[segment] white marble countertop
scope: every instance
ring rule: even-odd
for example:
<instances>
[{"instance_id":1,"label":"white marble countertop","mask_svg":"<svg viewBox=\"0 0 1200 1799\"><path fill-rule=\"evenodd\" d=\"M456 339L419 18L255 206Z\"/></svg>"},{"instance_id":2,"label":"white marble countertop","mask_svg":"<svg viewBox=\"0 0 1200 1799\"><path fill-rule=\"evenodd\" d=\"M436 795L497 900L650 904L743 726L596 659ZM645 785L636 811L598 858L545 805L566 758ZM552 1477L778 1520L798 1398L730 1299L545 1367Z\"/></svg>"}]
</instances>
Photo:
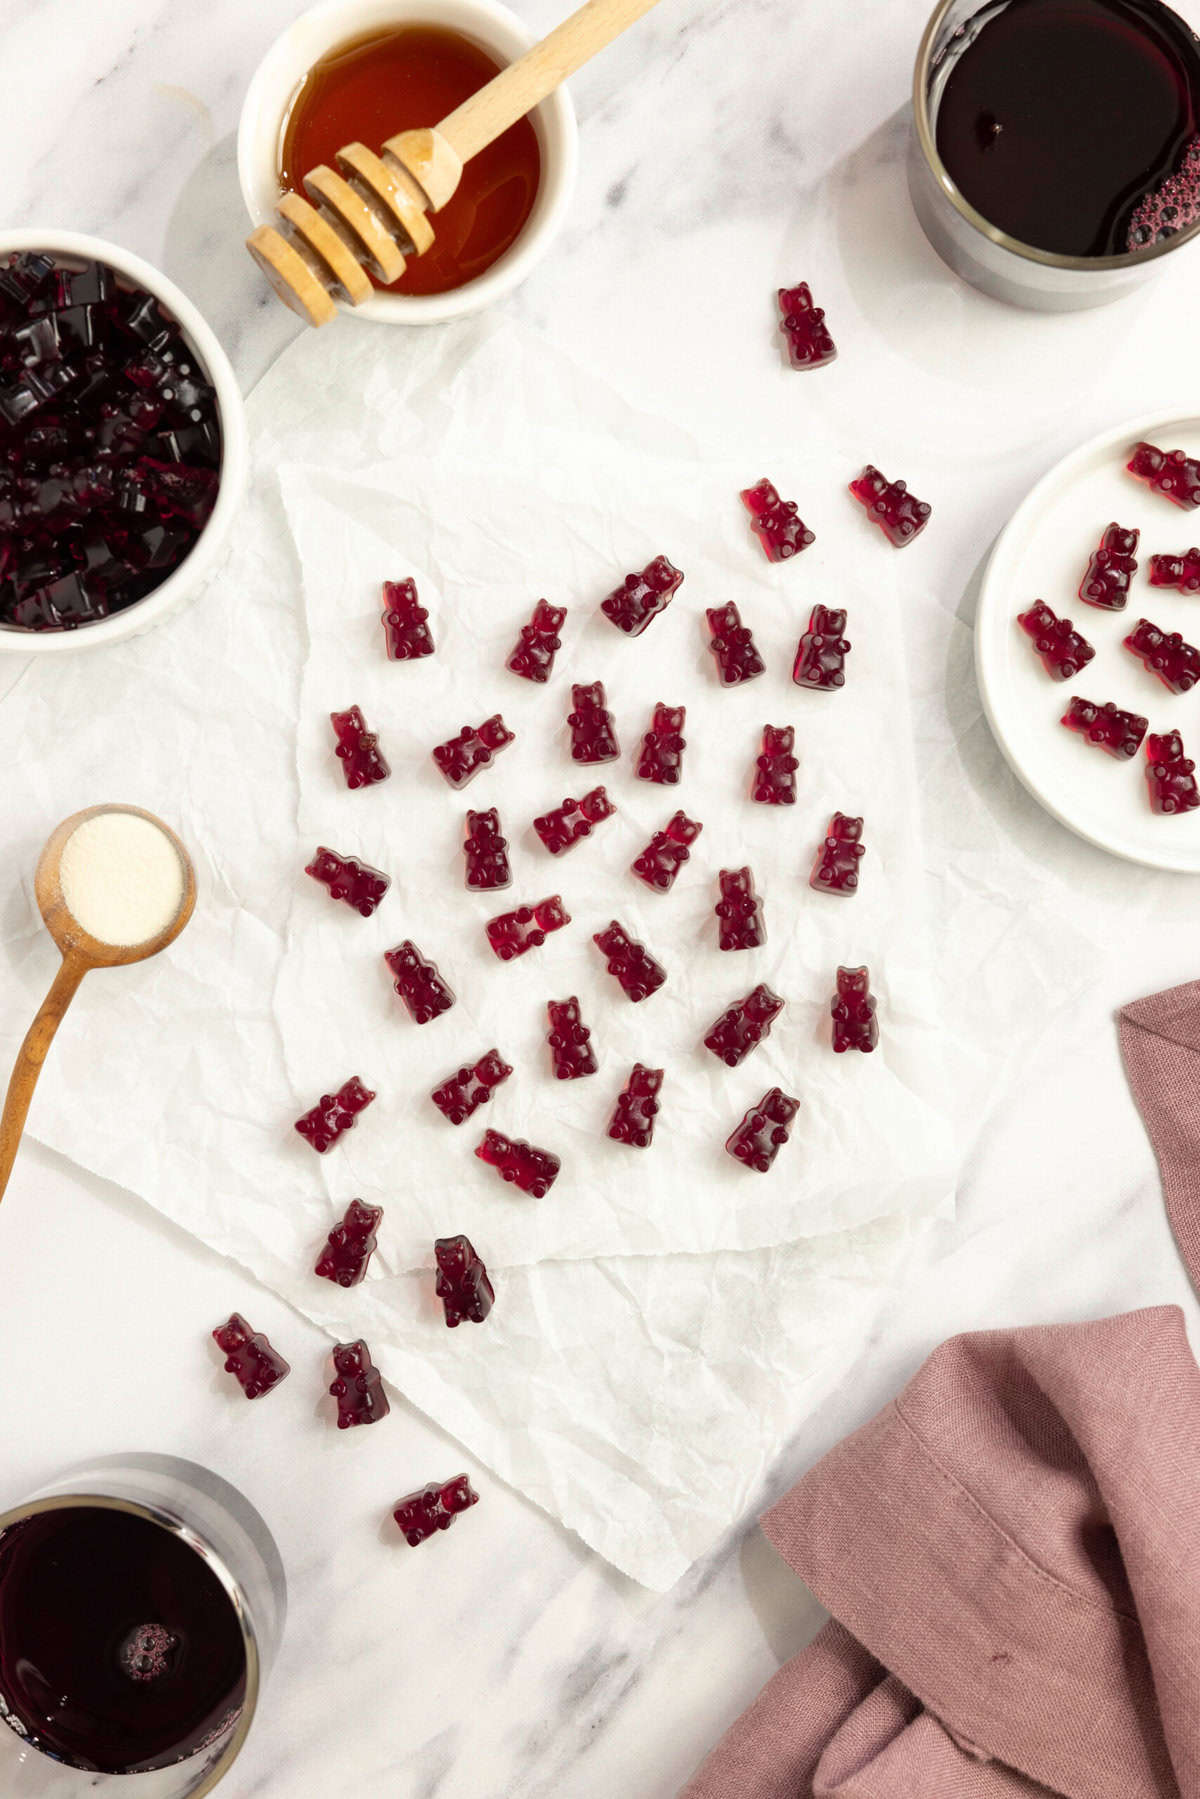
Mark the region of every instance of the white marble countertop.
<instances>
[{"instance_id":1,"label":"white marble countertop","mask_svg":"<svg viewBox=\"0 0 1200 1799\"><path fill-rule=\"evenodd\" d=\"M754 1529L755 1513L840 1435L864 1421L942 1337L962 1329L1087 1316L1170 1299L1197 1313L1162 1211L1152 1159L1117 1063L1114 1005L1196 974L1195 884L1112 862L1049 822L1009 777L980 716L967 635L977 566L1030 481L1083 437L1130 414L1180 402L1191 364L1197 259L1116 310L1049 321L1008 312L960 288L928 252L909 214L902 176L906 82L926 0L867 0L852 10L786 0L664 0L660 10L576 84L584 156L577 204L563 240L510 308L618 386L710 437L748 420L774 441L795 405L830 407L828 430L897 474L918 458L938 471L939 531L911 600L909 662L930 789L928 870L955 976L955 1030L966 1041L1006 1017L1004 985L1027 1021L999 1080L977 1098L966 1128L959 1219L935 1231L926 1256L727 1539L666 1597L629 1584L535 1509L492 1481L493 1532L460 1531L440 1556L378 1556L380 1498L393 1488L397 1441L329 1442L296 1465L295 1426L312 1402L296 1382L242 1430L240 1416L197 1403L196 1345L172 1328L178 1295L218 1318L235 1306L317 1357L324 1340L280 1303L122 1192L29 1145L0 1216L0 1257L7 1275L0 1341L6 1427L0 1458L0 1506L84 1455L127 1447L174 1451L212 1464L245 1488L276 1530L291 1577L291 1619L282 1658L229 1798L424 1799L669 1799L715 1737L813 1628L816 1607ZM256 59L296 9L290 0L208 0L203 9L157 0L0 0L7 101L0 122L8 223L70 226L113 238L161 263L209 315L248 387L295 332L244 258L232 142L241 96ZM869 324L879 378L868 392L758 379L756 360L779 281L813 278L817 261ZM396 1425L410 1451L449 1475L463 1453L400 1400ZM1060 929L1070 943L1071 997L1042 1009L1038 975ZM965 922L983 910L998 923L973 955ZM554 0L527 0L530 23L547 27L560 12ZM396 355L415 353L416 339L397 332Z\"/></svg>"}]
</instances>

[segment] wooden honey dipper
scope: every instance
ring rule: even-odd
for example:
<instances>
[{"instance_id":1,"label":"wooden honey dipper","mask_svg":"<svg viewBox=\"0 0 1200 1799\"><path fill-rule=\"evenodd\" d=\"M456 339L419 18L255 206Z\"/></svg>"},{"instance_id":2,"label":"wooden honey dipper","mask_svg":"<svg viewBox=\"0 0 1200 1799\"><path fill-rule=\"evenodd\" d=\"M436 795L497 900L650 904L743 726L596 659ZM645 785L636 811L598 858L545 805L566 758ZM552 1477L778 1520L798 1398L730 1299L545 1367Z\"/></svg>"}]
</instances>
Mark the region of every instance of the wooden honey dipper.
<instances>
[{"instance_id":1,"label":"wooden honey dipper","mask_svg":"<svg viewBox=\"0 0 1200 1799\"><path fill-rule=\"evenodd\" d=\"M281 226L261 225L246 240L248 249L283 302L312 326L324 325L336 316L335 296L359 306L374 292L370 276L390 285L403 273L408 257L423 255L435 238L427 213L440 211L457 189L464 164L540 103L566 79L656 4L658 0L587 0L581 8L432 128L405 130L387 140L378 155L359 141L342 147L334 159L339 168L320 165L303 177L308 199L289 191L277 203Z\"/></svg>"}]
</instances>

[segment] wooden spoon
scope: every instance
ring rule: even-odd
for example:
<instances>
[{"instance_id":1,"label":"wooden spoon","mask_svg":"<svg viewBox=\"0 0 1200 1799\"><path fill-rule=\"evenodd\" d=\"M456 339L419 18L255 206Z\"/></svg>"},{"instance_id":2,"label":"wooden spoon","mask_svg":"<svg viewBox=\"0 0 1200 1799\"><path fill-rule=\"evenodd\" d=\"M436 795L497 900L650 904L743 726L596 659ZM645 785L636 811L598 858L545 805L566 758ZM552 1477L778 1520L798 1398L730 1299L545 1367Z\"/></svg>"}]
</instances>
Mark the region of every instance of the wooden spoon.
<instances>
[{"instance_id":1,"label":"wooden spoon","mask_svg":"<svg viewBox=\"0 0 1200 1799\"><path fill-rule=\"evenodd\" d=\"M52 834L40 856L35 877L35 896L45 924L62 954L62 963L17 1056L0 1119L0 1200L4 1195L19 1146L35 1086L56 1031L84 975L91 969L132 964L157 954L177 937L191 917L195 902L195 872L188 853L176 835L156 816L135 806L105 805L88 808L65 819ZM67 842L85 821L106 813L132 814L151 823L171 842L179 857L183 876L182 899L173 920L155 936L135 945L113 945L88 934L67 907L61 884L61 859Z\"/></svg>"},{"instance_id":2,"label":"wooden spoon","mask_svg":"<svg viewBox=\"0 0 1200 1799\"><path fill-rule=\"evenodd\" d=\"M303 177L308 199L292 192L281 197L278 207L280 227L261 225L246 239L248 249L283 302L312 326L323 325L337 316L336 299L358 306L374 292L368 273L389 286L403 273L407 257L423 254L435 237L425 213L440 210L457 190L464 164L552 93L563 81L653 7L658 0L587 0L582 7L433 128L403 131L387 140L378 154L359 142L342 147L334 159L341 172L322 164Z\"/></svg>"}]
</instances>

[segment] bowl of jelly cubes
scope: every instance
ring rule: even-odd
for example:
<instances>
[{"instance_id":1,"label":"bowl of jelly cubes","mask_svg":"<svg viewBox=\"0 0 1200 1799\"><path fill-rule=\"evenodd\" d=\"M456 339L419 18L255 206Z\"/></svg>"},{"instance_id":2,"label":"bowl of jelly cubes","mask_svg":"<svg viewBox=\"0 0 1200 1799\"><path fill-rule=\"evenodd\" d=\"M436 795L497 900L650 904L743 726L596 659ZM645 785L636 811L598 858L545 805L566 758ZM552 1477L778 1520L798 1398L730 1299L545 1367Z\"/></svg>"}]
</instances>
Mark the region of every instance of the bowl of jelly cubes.
<instances>
[{"instance_id":1,"label":"bowl of jelly cubes","mask_svg":"<svg viewBox=\"0 0 1200 1799\"><path fill-rule=\"evenodd\" d=\"M23 655L70 652L139 634L197 593L227 540L247 475L246 429L240 391L226 356L206 322L175 285L143 260L102 240L58 231L0 232L0 650Z\"/></svg>"}]
</instances>

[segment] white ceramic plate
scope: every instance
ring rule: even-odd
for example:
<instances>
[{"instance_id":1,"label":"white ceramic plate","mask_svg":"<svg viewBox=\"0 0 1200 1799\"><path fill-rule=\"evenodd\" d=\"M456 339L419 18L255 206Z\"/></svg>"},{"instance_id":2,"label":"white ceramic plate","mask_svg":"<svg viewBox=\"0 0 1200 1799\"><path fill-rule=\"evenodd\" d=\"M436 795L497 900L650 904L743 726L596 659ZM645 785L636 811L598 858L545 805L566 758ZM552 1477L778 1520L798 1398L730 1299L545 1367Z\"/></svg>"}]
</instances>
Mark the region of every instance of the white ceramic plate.
<instances>
[{"instance_id":1,"label":"white ceramic plate","mask_svg":"<svg viewBox=\"0 0 1200 1799\"><path fill-rule=\"evenodd\" d=\"M1005 757L1028 790L1058 820L1087 840L1119 856L1169 870L1200 873L1200 809L1181 816L1156 816L1149 804L1144 751L1122 764L1059 724L1071 695L1115 704L1148 718L1151 732L1179 729L1187 752L1200 762L1200 688L1175 696L1122 643L1141 617L1200 645L1200 596L1150 587L1147 570L1151 553L1179 553L1200 541L1200 511L1184 512L1124 471L1133 445L1141 439L1200 456L1200 415L1142 418L1103 434L1064 459L1033 488L998 539L984 576L976 620L976 667L986 714ZM1125 611L1109 613L1085 604L1076 597L1088 558L1111 521L1141 530L1138 565ZM1097 652L1080 676L1066 683L1051 679L1016 617L1040 598L1072 622Z\"/></svg>"}]
</instances>

